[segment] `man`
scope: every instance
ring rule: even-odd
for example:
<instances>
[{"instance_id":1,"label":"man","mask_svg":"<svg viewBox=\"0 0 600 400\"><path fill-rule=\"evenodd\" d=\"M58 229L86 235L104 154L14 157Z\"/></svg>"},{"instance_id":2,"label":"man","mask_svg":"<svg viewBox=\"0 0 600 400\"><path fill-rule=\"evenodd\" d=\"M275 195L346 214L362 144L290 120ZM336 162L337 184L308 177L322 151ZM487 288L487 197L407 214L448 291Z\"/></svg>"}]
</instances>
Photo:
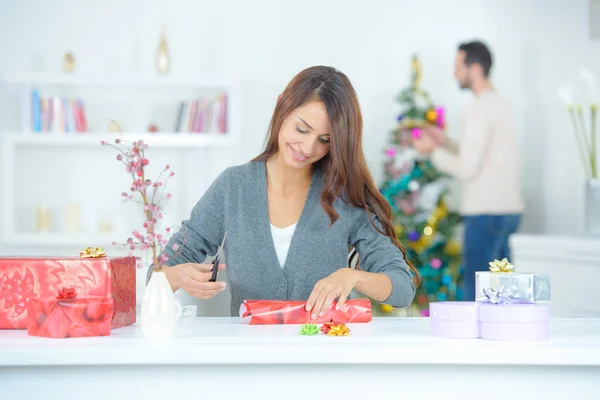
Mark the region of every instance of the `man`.
<instances>
[{"instance_id":1,"label":"man","mask_svg":"<svg viewBox=\"0 0 600 400\"><path fill-rule=\"evenodd\" d=\"M434 127L424 127L422 136L413 140L414 148L421 154L429 154L432 162L438 169L456 177L461 186L461 198L460 211L464 218L464 254L463 301L473 300L475 296L475 271L489 270L488 263L495 259L510 258L509 236L517 231L524 208L518 180L518 158L515 122L511 108L496 91L490 79L492 57L486 45L478 41L459 45L455 63L455 76L462 89L472 90L476 100L468 107L457 145L441 129Z\"/></svg>"}]
</instances>

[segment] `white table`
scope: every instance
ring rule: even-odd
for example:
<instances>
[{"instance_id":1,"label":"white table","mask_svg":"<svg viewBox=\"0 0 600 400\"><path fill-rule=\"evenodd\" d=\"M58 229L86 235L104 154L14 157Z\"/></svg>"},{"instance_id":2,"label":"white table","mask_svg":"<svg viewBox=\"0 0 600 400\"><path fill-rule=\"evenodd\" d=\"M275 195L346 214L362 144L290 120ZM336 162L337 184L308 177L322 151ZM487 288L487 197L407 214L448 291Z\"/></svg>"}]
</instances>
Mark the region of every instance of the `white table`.
<instances>
[{"instance_id":1,"label":"white table","mask_svg":"<svg viewBox=\"0 0 600 400\"><path fill-rule=\"evenodd\" d=\"M134 399L174 398L207 399L267 399L299 399L307 396L336 394L335 399L545 399L571 399L573 394L585 399L600 399L600 319L576 319L552 320L551 340L545 342L525 343L494 342L482 340L448 340L428 336L429 319L377 319L367 324L351 324L352 333L350 337L299 336L299 325L273 326L246 326L231 318L196 319L189 327L178 327L176 338L166 343L153 343L143 339L138 326L115 329L109 337L54 339L28 337L25 331L0 331L0 399Z\"/></svg>"}]
</instances>

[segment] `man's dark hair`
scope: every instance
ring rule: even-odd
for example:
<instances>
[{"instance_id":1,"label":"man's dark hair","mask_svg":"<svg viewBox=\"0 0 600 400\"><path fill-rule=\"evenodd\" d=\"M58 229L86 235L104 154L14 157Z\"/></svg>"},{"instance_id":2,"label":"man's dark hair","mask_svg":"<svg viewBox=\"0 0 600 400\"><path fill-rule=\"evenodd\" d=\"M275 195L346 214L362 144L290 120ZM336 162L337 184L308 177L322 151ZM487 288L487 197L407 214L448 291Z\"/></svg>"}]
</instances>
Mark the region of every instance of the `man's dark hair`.
<instances>
[{"instance_id":1,"label":"man's dark hair","mask_svg":"<svg viewBox=\"0 0 600 400\"><path fill-rule=\"evenodd\" d=\"M488 48L485 44L480 41L473 41L460 44L458 50L466 52L465 63L468 67L473 64L479 64L482 68L484 75L488 78L492 64L492 56Z\"/></svg>"}]
</instances>

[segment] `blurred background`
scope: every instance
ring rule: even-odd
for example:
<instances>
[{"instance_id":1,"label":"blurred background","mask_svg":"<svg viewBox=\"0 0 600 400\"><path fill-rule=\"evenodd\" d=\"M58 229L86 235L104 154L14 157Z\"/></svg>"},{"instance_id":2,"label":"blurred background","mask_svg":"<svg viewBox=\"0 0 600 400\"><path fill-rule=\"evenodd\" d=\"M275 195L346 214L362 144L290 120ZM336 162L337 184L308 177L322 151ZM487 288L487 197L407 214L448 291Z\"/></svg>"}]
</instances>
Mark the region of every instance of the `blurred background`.
<instances>
[{"instance_id":1,"label":"blurred background","mask_svg":"<svg viewBox=\"0 0 600 400\"><path fill-rule=\"evenodd\" d=\"M518 271L546 272L552 274L553 314L560 316L600 316L592 297L600 274L600 239L586 227L590 206L586 202L586 184L567 108L559 95L559 88L569 84L585 108L585 83L579 78L581 68L600 73L600 2L589 0L443 0L301 1L124 1L25 0L0 2L1 170L0 218L2 231L0 255L73 255L86 246L104 246L109 254L126 254L128 250L111 247L112 241L123 242L142 226L143 217L139 203L121 201L121 192L128 192L132 181L113 149L100 145L101 140L113 142L117 123L126 138L146 140L152 180L168 164L175 175L169 182L164 226L175 226L185 219L210 182L226 167L247 162L261 151L277 96L296 73L312 65L331 65L348 75L358 93L364 120L363 149L376 182L385 183L386 151L400 111L397 94L410 84L412 56L417 55L422 66L422 84L436 104L445 106L449 135L456 138L464 111L473 98L470 92L460 90L453 76L454 60L459 43L479 38L489 45L494 58L492 81L513 106L517 119L521 184L526 207L519 233L513 236L513 261ZM228 292L208 302L198 302L200 315L228 315ZM432 286L423 296L420 308L450 287L460 278L452 274L452 279ZM460 268L460 223L444 240L458 242L450 268ZM460 188L450 181L446 195L448 210L456 209ZM138 289L143 290L144 266L138 274Z\"/></svg>"}]
</instances>

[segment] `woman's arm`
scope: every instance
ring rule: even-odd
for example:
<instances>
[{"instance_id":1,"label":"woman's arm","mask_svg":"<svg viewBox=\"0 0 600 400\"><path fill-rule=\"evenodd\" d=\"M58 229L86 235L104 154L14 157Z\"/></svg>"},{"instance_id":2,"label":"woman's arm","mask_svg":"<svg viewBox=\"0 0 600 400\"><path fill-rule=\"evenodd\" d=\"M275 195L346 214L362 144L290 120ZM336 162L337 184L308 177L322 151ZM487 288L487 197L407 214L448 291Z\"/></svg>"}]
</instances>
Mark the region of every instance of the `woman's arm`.
<instances>
[{"instance_id":1,"label":"woman's arm","mask_svg":"<svg viewBox=\"0 0 600 400\"><path fill-rule=\"evenodd\" d=\"M405 307L411 304L415 294L415 288L410 270L402 255L401 250L396 247L389 237L377 231L363 211L364 218L360 218L356 223L350 239L351 243L359 253L359 264L361 271L350 268L341 268L325 278L318 281L315 285L306 303L306 309L313 312L310 316L314 319L325 314L334 300L339 299L335 308L344 309L346 300L353 288L381 303L386 303L395 307ZM381 226L376 218L374 222Z\"/></svg>"},{"instance_id":2,"label":"woman's arm","mask_svg":"<svg viewBox=\"0 0 600 400\"><path fill-rule=\"evenodd\" d=\"M392 281L388 275L384 273L376 273L359 270L354 270L357 276L357 281L354 288L365 295L379 302L383 302L389 298L392 292Z\"/></svg>"},{"instance_id":3,"label":"woman's arm","mask_svg":"<svg viewBox=\"0 0 600 400\"><path fill-rule=\"evenodd\" d=\"M172 235L159 257L161 264L165 267L165 273L174 291L185 286L184 282L187 275L191 275L200 280L200 273L205 273L205 268L200 265L207 257L216 254L224 236L224 212L227 183L227 170L221 173L194 207L188 220L183 221L181 228ZM150 278L151 270L146 278Z\"/></svg>"},{"instance_id":4,"label":"woman's arm","mask_svg":"<svg viewBox=\"0 0 600 400\"><path fill-rule=\"evenodd\" d=\"M365 212L364 216L357 221L356 228L351 238L351 243L359 253L359 264L360 270L356 271L358 278L355 289L379 302L388 304L395 307L405 307L411 304L415 294L415 289L410 269L403 256L401 250L397 248L389 237L377 231ZM381 230L381 225L378 219L373 215L374 221Z\"/></svg>"}]
</instances>

